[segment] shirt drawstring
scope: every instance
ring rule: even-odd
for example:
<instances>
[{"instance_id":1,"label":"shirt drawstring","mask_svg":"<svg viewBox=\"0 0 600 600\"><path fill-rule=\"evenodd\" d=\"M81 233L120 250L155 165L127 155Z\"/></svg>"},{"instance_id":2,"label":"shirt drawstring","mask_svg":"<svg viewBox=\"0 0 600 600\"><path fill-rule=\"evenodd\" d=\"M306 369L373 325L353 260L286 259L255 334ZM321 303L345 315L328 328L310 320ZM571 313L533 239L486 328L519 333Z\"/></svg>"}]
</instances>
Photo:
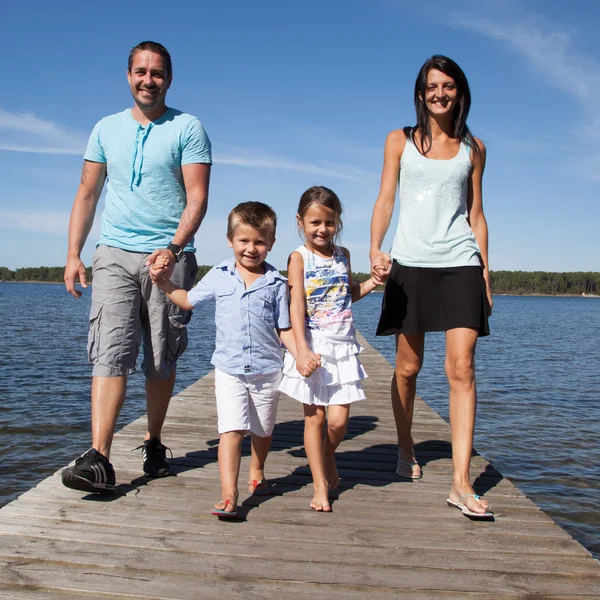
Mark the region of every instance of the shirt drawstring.
<instances>
[{"instance_id":1,"label":"shirt drawstring","mask_svg":"<svg viewBox=\"0 0 600 600\"><path fill-rule=\"evenodd\" d=\"M140 186L141 181L143 162L143 148L146 140L153 125L152 122L145 128L140 125L138 127L132 161L132 172L130 186L130 190L133 190L133 185ZM139 165L136 170L136 163L138 160L139 155Z\"/></svg>"}]
</instances>

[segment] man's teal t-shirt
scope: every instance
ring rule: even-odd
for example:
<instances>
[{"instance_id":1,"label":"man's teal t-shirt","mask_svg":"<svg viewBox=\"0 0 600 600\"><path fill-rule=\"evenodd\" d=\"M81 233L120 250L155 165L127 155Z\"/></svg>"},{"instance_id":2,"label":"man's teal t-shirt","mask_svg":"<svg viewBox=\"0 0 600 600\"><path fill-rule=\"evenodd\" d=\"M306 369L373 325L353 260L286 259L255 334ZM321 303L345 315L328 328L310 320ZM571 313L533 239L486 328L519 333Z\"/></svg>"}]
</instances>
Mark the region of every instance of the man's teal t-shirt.
<instances>
[{"instance_id":1,"label":"man's teal t-shirt","mask_svg":"<svg viewBox=\"0 0 600 600\"><path fill-rule=\"evenodd\" d=\"M88 161L107 163L107 186L101 236L98 243L135 252L152 252L158 248L164 248L171 242L186 204L186 196L181 169L183 165L198 163L212 164L211 144L200 121L195 117L169 107L164 115L144 127L131 116L131 109L107 117L99 121L91 133L84 159ZM184 251L195 251L192 239Z\"/></svg>"}]
</instances>

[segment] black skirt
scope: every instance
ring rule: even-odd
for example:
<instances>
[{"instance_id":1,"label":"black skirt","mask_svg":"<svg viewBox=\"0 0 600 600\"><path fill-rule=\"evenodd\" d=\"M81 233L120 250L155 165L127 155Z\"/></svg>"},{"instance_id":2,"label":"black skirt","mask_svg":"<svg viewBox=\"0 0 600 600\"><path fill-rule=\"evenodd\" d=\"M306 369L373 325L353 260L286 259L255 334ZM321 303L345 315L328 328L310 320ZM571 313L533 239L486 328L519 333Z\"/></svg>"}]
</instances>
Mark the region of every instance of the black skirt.
<instances>
[{"instance_id":1,"label":"black skirt","mask_svg":"<svg viewBox=\"0 0 600 600\"><path fill-rule=\"evenodd\" d=\"M456 328L470 328L477 329L480 337L489 335L489 307L482 267L475 266L436 268L406 267L393 260L392 270L384 291L382 310L376 334L382 336L402 333L407 334L414 334L432 331L445 331Z\"/></svg>"}]
</instances>

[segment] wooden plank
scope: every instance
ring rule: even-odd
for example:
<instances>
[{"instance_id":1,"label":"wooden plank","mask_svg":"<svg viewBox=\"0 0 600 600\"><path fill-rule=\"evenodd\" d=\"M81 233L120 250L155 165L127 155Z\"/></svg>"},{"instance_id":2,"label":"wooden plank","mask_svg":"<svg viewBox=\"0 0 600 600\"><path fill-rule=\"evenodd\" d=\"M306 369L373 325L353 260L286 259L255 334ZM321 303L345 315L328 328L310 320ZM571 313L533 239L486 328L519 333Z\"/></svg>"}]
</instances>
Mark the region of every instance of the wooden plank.
<instances>
[{"instance_id":1,"label":"wooden plank","mask_svg":"<svg viewBox=\"0 0 600 600\"><path fill-rule=\"evenodd\" d=\"M57 542L98 544L160 552L176 551L200 556L226 554L230 556L279 559L283 556L298 563L310 562L316 549L314 541L298 539L291 546L288 538L268 538L268 543L258 544L255 537L238 535L236 545L233 549L223 545L222 541L207 535L200 547L196 535L168 535L138 529L133 533L128 529L106 525L87 525L65 529L64 523L48 527L29 522L25 525L16 521L12 523L0 523L0 539L13 548L9 535ZM508 551L498 551L485 553L471 549L462 552L436 547L422 549L397 547L392 549L357 543L345 543L327 544L321 542L319 551L321 563L334 564L340 563L361 565L396 566L401 555L403 567L418 567L423 565L423 560L428 559L440 569L487 571L501 570L507 573L550 573L559 575L584 574L598 577L598 570L592 561L584 560L579 556L561 556L560 561L555 561L552 556L540 553L520 554Z\"/></svg>"},{"instance_id":2,"label":"wooden plank","mask_svg":"<svg viewBox=\"0 0 600 600\"><path fill-rule=\"evenodd\" d=\"M0 562L0 590L8 567L14 576L22 577L28 583L17 590L17 595L6 595L12 600L16 597L46 600L68 598L72 590L80 588L82 594L88 592L88 598L110 598L158 600L221 600L225 597L235 600L260 600L266 598L289 598L295 600L314 600L315 596L322 594L326 599L341 600L352 598L364 600L484 600L511 600L528 598L523 594L491 594L484 591L452 592L444 591L393 589L384 587L360 586L271 581L230 581L224 578L211 580L164 575L153 580L146 574L131 570L126 577L97 568L88 568L83 572L74 567L47 564L42 567L28 564L16 565ZM54 596L42 591L43 596L29 595L36 592L31 589L50 578L57 581L57 590L61 591ZM588 596L563 595L560 600L589 600ZM551 600L558 596L535 595L536 600ZM15 590L9 584L6 589Z\"/></svg>"},{"instance_id":3,"label":"wooden plank","mask_svg":"<svg viewBox=\"0 0 600 600\"><path fill-rule=\"evenodd\" d=\"M255 540L285 539L291 544L306 542L313 544L319 553L327 553L327 546L342 544L364 546L366 552L375 547L397 549L405 544L414 551L422 550L443 549L456 551L457 533L431 530L422 531L419 536L398 529L364 528L347 526L335 528L335 538L325 522L319 521L316 526L309 527L277 522L261 523L260 527L254 527L241 523L230 523L228 529L205 514L200 514L179 520L132 520L129 515L96 513L95 518L89 517L80 519L58 515L40 517L38 506L32 512L21 511L5 516L24 521L38 520L42 531L54 524L70 530L100 527L123 529L127 535L134 536L140 533L172 538L183 535L231 537L236 539L249 538ZM557 564L567 555L589 560L589 554L568 536L550 537L545 538L509 535L499 536L482 536L475 532L461 532L460 537L464 544L461 550L483 553L512 552L517 546L519 555L535 554L555 555ZM410 545L405 541L410 535Z\"/></svg>"},{"instance_id":4,"label":"wooden plank","mask_svg":"<svg viewBox=\"0 0 600 600\"><path fill-rule=\"evenodd\" d=\"M445 599L597 598L600 587L600 564L479 454L472 458L472 472L477 488L491 499L497 516L496 522L472 522L444 504L451 479L450 436L447 424L421 400L416 403L414 431L425 476L419 483L402 481L394 475L396 455L394 426L389 399L390 364L365 342L363 358L370 377L364 384L368 400L354 405L347 435L337 455L342 484L334 493L333 514L318 514L307 508L311 495L310 475L303 446L301 405L289 399L282 400L267 472L276 492L275 496L244 498L245 473L248 466L249 444L245 440L240 483L243 522L221 523L207 513L220 494L213 373L205 377L174 398L165 425L163 440L172 448L174 477L152 480L141 476L140 454L131 452L145 432L145 419L138 419L116 434L112 459L116 467L119 493L111 498L80 494L62 487L58 472L0 510L0 598L167 598L292 598L312 600L317 593L333 599Z\"/></svg>"},{"instance_id":5,"label":"wooden plank","mask_svg":"<svg viewBox=\"0 0 600 600\"><path fill-rule=\"evenodd\" d=\"M475 589L485 580L485 591L500 593L521 593L526 584L542 594L571 594L592 596L592 590L600 590L600 574L594 575L518 572L507 572L503 570L491 570L483 572L457 568L452 564L447 568L437 564L431 567L417 566L369 564L360 569L354 564L347 564L343 559L333 563L323 560L314 561L310 555L300 562L295 555L288 557L286 547L279 556L266 559L258 558L255 553L243 556L223 552L207 555L203 561L195 555L170 549L168 557L158 549L150 551L112 546L104 548L102 544L70 542L62 544L55 542L21 536L10 543L22 560L42 561L46 564L63 564L78 565L81 570L97 567L104 567L124 578L130 570L158 579L165 575L177 575L213 579L217 572L221 578L248 581L290 581L353 586L384 586L393 589L400 588L438 590L458 592ZM4 556L0 549L0 559L11 560L10 556ZM57 549L60 553L60 562L54 558ZM0 548L5 540L0 537Z\"/></svg>"},{"instance_id":6,"label":"wooden plank","mask_svg":"<svg viewBox=\"0 0 600 600\"><path fill-rule=\"evenodd\" d=\"M472 521L464 518L460 520L453 513L453 509L444 506L443 516L438 517L434 512L425 523L417 519L424 512L412 507L417 517L400 513L393 513L394 528L404 532L427 532L431 531L455 533L477 532L479 536L488 537L522 535L536 537L541 544L543 538L563 537L568 535L551 521L514 521L508 518L504 518L501 532L492 531L484 521ZM292 525L321 528L325 515L313 515L308 508L308 499L296 506L282 505L282 496L269 499L264 498L241 506L240 513L246 518L262 524ZM180 523L189 520L210 519L209 508L215 500L215 494L203 503L193 503L187 508L176 501L161 505L152 501L146 502L135 501L129 504L124 500L119 501L117 518L133 519L142 511L148 512L148 523ZM110 507L105 503L101 508L85 503L77 504L38 502L23 499L8 511L14 514L37 514L41 511L66 518L76 518L80 520L97 519L98 514L107 519L113 518ZM326 515L327 525L337 528L347 525L351 514L352 526L390 531L390 515L382 514L377 508L349 511L336 510L334 505L334 512Z\"/></svg>"}]
</instances>

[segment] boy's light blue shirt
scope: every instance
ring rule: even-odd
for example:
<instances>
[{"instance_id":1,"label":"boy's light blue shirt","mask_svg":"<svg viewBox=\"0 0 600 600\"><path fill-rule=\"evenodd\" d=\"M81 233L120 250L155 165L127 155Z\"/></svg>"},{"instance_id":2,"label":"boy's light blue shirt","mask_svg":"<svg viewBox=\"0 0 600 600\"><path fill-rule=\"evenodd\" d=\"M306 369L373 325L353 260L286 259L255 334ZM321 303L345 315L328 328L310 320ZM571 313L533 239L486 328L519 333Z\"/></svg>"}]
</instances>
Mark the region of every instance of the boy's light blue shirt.
<instances>
[{"instance_id":1,"label":"boy's light blue shirt","mask_svg":"<svg viewBox=\"0 0 600 600\"><path fill-rule=\"evenodd\" d=\"M265 261L265 274L257 280L246 290L243 280L235 268L235 259L231 258L212 268L188 294L188 300L195 307L204 302L211 300L216 300L215 320L216 324L216 336L215 349L211 361L216 368L231 375L251 375L275 372L283 367L281 342L276 330L291 328L288 294L286 279L273 267Z\"/></svg>"},{"instance_id":2,"label":"boy's light blue shirt","mask_svg":"<svg viewBox=\"0 0 600 600\"><path fill-rule=\"evenodd\" d=\"M198 163L212 164L211 143L200 122L197 118L168 107L164 115L144 127L131 116L131 109L107 117L98 122L91 133L84 159L88 161L107 163L107 187L101 237L98 243L135 252L152 252L158 248L164 248L171 242L186 204L186 195L181 169L183 165ZM184 251L195 251L192 239Z\"/></svg>"}]
</instances>

